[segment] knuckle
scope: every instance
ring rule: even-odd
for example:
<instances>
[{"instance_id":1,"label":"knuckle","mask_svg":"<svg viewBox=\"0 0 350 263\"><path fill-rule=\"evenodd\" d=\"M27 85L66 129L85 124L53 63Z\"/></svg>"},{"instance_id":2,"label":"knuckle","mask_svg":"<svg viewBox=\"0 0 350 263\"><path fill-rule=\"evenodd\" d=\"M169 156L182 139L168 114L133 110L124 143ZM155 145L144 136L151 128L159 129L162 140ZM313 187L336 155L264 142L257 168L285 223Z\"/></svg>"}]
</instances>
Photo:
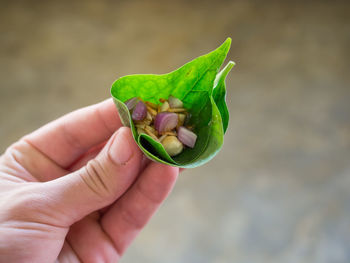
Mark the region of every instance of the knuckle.
<instances>
[{"instance_id":1,"label":"knuckle","mask_svg":"<svg viewBox=\"0 0 350 263\"><path fill-rule=\"evenodd\" d=\"M10 159L14 161L17 161L18 155L22 152L23 148L23 143L20 141L18 141L14 143L7 148L3 156L6 158Z\"/></svg>"},{"instance_id":2,"label":"knuckle","mask_svg":"<svg viewBox=\"0 0 350 263\"><path fill-rule=\"evenodd\" d=\"M8 167L11 168L11 172L16 172L20 174L24 174L28 176L28 173L26 165L29 162L25 162L25 155L28 151L26 143L20 140L11 145L6 149L5 153L1 156L0 163L3 164Z\"/></svg>"},{"instance_id":3,"label":"knuckle","mask_svg":"<svg viewBox=\"0 0 350 263\"><path fill-rule=\"evenodd\" d=\"M141 211L138 211L138 209L133 209L123 206L125 207L122 207L120 215L123 221L137 230L142 229L145 225L146 223L142 216L140 216Z\"/></svg>"},{"instance_id":4,"label":"knuckle","mask_svg":"<svg viewBox=\"0 0 350 263\"><path fill-rule=\"evenodd\" d=\"M7 220L33 221L38 222L44 221L48 218L48 214L46 210L46 199L38 187L39 185L36 183L27 183L24 185L16 188L11 191L7 194L6 198L2 198L2 202L0 204L4 212L3 215L6 215Z\"/></svg>"},{"instance_id":5,"label":"knuckle","mask_svg":"<svg viewBox=\"0 0 350 263\"><path fill-rule=\"evenodd\" d=\"M90 160L84 168L82 173L80 175L83 180L90 190L97 194L99 196L103 198L108 198L106 197L111 196L112 190L108 181L109 176L100 161L93 159L94 160Z\"/></svg>"}]
</instances>

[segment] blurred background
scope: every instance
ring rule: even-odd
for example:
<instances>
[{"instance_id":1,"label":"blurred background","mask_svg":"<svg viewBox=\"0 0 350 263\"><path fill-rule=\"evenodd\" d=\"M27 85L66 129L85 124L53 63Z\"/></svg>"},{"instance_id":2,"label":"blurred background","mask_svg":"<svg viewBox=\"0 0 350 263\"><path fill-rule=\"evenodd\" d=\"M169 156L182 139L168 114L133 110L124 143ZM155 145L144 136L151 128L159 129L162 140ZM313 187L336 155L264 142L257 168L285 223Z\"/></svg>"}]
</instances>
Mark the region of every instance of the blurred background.
<instances>
[{"instance_id":1,"label":"blurred background","mask_svg":"<svg viewBox=\"0 0 350 263\"><path fill-rule=\"evenodd\" d=\"M1 153L14 141L51 120L80 107L96 103L110 96L109 91L112 82L120 76L137 73L167 73L194 58L212 50L222 43L228 36L232 37L232 48L227 58L238 63L227 78L228 102L231 118L223 149L213 161L199 168L185 171L180 177L173 192L125 255L122 262L212 262L216 263L231 262L309 262L350 262L350 4L346 1L146 1L137 0L121 1L2 1L0 5L0 146Z\"/></svg>"}]
</instances>

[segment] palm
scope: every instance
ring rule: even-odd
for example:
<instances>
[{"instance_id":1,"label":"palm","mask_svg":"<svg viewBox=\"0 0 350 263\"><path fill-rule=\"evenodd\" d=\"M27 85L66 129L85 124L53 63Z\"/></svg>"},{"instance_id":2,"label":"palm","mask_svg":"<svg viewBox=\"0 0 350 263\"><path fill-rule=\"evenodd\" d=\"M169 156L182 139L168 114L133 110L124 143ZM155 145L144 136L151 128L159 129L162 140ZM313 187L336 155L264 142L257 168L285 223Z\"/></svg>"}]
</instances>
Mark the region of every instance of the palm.
<instances>
[{"instance_id":1,"label":"palm","mask_svg":"<svg viewBox=\"0 0 350 263\"><path fill-rule=\"evenodd\" d=\"M96 180L94 172L89 178L95 178L93 183L85 182L82 192L72 191L67 185L76 179L79 185L82 180L78 175L83 172L99 170L98 162L93 161L89 162L93 158L97 159L104 154L109 143L104 146L115 130L120 127L120 122L111 100L70 114L32 133L10 147L0 159L0 225L2 234L0 236L0 262L31 262L53 262L57 259L60 262L116 262L120 257L133 239L146 223L170 191L177 177L178 169L154 163L144 162L142 155L134 143L131 147L135 154L126 167L120 167L112 182L99 184ZM119 133L128 141L132 141L130 131L121 128ZM87 195L90 199L82 199L86 191L95 192ZM83 132L94 130L93 134ZM104 193L99 196L93 193ZM101 190L101 184L105 189Z\"/></svg>"}]
</instances>

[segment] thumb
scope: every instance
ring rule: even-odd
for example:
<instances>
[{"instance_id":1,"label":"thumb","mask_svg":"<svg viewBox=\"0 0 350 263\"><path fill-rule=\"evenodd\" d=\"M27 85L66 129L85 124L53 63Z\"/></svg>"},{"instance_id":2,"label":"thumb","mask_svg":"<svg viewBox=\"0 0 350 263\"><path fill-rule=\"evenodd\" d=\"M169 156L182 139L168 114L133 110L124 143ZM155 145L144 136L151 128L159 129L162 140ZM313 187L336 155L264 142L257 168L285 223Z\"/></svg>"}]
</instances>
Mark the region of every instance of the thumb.
<instances>
[{"instance_id":1,"label":"thumb","mask_svg":"<svg viewBox=\"0 0 350 263\"><path fill-rule=\"evenodd\" d=\"M90 213L106 206L112 203L126 191L136 178L139 173L142 158L142 154L133 139L131 132L129 128L120 128L112 137L95 159L89 161L86 166L72 173L49 182L43 184L45 188L45 193L50 201L50 205L55 211L55 218L60 219L60 223L65 222L69 225L79 220Z\"/></svg>"}]
</instances>

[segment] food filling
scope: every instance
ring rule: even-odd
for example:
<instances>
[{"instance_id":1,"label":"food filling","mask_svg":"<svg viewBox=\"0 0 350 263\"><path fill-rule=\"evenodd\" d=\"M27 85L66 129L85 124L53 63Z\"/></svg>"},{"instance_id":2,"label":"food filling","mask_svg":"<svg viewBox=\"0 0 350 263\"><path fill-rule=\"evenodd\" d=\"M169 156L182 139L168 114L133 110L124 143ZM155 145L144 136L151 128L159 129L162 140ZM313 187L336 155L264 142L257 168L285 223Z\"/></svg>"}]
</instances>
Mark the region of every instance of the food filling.
<instances>
[{"instance_id":1,"label":"food filling","mask_svg":"<svg viewBox=\"0 0 350 263\"><path fill-rule=\"evenodd\" d=\"M173 96L169 96L168 100L163 99L159 99L160 104L155 104L136 97L129 99L125 103L129 110L133 121L139 135L140 134L145 133L162 144L167 152L171 156L175 156L181 153L185 147L194 148L198 136L192 131L194 127L187 125L191 116L183 106L183 102L179 99Z\"/></svg>"}]
</instances>

